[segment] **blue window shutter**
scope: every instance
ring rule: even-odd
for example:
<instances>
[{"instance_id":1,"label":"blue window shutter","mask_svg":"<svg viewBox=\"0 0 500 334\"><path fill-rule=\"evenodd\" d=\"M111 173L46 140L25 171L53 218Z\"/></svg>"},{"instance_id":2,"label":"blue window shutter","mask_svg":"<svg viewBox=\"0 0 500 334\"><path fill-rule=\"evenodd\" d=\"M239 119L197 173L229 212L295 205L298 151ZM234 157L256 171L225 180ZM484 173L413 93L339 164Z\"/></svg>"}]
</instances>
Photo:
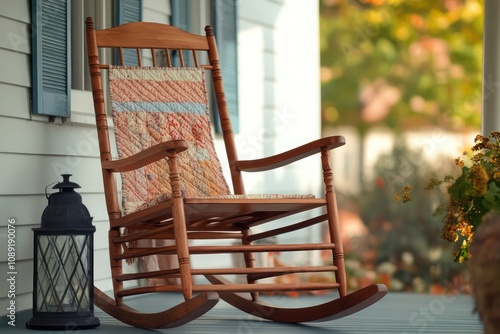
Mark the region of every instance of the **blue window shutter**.
<instances>
[{"instance_id":1,"label":"blue window shutter","mask_svg":"<svg viewBox=\"0 0 500 334\"><path fill-rule=\"evenodd\" d=\"M184 0L171 0L171 8L172 12L171 17L171 25L177 27L186 31L189 31L189 25L190 19L188 1Z\"/></svg>"},{"instance_id":2,"label":"blue window shutter","mask_svg":"<svg viewBox=\"0 0 500 334\"><path fill-rule=\"evenodd\" d=\"M171 0L171 11L172 9L171 18L171 25L181 29L189 32L190 28L189 1L183 0ZM173 66L180 66L180 62L178 52L177 50L171 50L171 57ZM190 57L184 57L185 65L190 67L192 64Z\"/></svg>"},{"instance_id":3,"label":"blue window shutter","mask_svg":"<svg viewBox=\"0 0 500 334\"><path fill-rule=\"evenodd\" d=\"M218 50L223 78L225 94L234 133L239 131L238 103L238 80L237 72L238 68L237 57L237 0L213 0L213 20L214 32L217 42Z\"/></svg>"},{"instance_id":4,"label":"blue window shutter","mask_svg":"<svg viewBox=\"0 0 500 334\"><path fill-rule=\"evenodd\" d=\"M32 0L32 82L33 114L45 115L65 118L70 117L71 112L70 95L71 75L70 52L71 48L70 41L70 1L64 0Z\"/></svg>"},{"instance_id":5,"label":"blue window shutter","mask_svg":"<svg viewBox=\"0 0 500 334\"><path fill-rule=\"evenodd\" d=\"M142 0L121 0L116 2L116 25L131 22L137 22L142 21ZM123 51L125 65L138 66L137 55L135 50L128 49ZM116 63L118 63L118 55L116 58Z\"/></svg>"}]
</instances>

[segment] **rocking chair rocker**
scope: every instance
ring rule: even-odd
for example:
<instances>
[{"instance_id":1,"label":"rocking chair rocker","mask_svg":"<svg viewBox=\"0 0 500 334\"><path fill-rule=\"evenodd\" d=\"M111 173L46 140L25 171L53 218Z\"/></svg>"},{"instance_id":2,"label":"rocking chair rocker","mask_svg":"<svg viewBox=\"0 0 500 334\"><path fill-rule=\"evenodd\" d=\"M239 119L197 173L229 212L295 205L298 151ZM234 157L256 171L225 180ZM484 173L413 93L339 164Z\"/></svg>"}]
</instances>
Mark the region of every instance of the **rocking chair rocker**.
<instances>
[{"instance_id":1,"label":"rocking chair rocker","mask_svg":"<svg viewBox=\"0 0 500 334\"><path fill-rule=\"evenodd\" d=\"M270 157L254 160L238 160L225 97L215 39L210 25L205 28L206 36L193 35L170 25L142 22L129 23L109 29L95 30L91 17L86 20L88 54L106 204L109 216L109 249L113 289L113 298L95 287L95 302L97 306L117 319L132 326L147 328L164 328L182 325L208 312L221 298L240 310L272 321L287 322L327 321L350 315L380 300L387 292L385 285L372 285L348 294L337 209L329 151L345 144L343 136L326 137ZM319 198L309 195L246 195L241 172L261 172L278 168L315 154L321 159L326 196ZM324 304L292 309L265 304L259 300L259 293L276 293L333 289L340 296ZM265 252L302 252L317 250L332 252L330 265L314 265L264 267L256 265L255 254ZM209 120L205 72L211 72L210 83L214 90L233 189L231 194L215 151ZM160 292L181 292L184 300L176 306L157 313L145 313L126 305L126 296ZM330 242L291 244L264 244L260 240L304 229L320 223L327 224ZM214 254L239 254L244 257L245 267L219 268L194 268L190 261L194 254L199 257ZM175 268L160 268L131 273L123 273L124 262L169 254L177 259ZM303 275L322 272L334 273L335 279L325 283L296 282L292 283L272 282L267 280L290 274ZM117 50L120 66L101 63L99 52L100 48ZM107 117L112 114L118 159L113 159ZM136 66L124 66L125 49L134 49ZM160 284L123 284L144 279L159 279ZM245 279L245 283L232 283L223 275L236 275ZM300 219L295 214L314 211L314 218ZM120 177L122 204L120 208L116 176ZM277 227L270 223L285 218L286 226ZM170 244L156 244L153 240L168 240ZM105 98L104 87L109 89L109 104ZM196 240L207 240L208 244L199 245ZM257 226L260 230L252 235L251 230ZM206 56L208 64L200 63Z\"/></svg>"}]
</instances>

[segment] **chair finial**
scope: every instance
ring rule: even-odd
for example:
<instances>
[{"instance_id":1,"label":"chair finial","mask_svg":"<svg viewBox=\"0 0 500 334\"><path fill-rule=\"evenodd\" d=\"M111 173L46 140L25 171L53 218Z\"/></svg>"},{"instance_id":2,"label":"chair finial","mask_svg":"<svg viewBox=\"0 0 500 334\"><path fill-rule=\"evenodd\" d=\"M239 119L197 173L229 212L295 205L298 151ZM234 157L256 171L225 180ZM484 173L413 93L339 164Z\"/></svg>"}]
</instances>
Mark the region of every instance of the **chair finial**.
<instances>
[{"instance_id":1,"label":"chair finial","mask_svg":"<svg viewBox=\"0 0 500 334\"><path fill-rule=\"evenodd\" d=\"M207 25L205 28L206 35L211 36L215 35L213 33L213 29L211 25Z\"/></svg>"},{"instance_id":2,"label":"chair finial","mask_svg":"<svg viewBox=\"0 0 500 334\"><path fill-rule=\"evenodd\" d=\"M94 25L92 17L87 17L86 20L86 25L87 29L93 27Z\"/></svg>"}]
</instances>

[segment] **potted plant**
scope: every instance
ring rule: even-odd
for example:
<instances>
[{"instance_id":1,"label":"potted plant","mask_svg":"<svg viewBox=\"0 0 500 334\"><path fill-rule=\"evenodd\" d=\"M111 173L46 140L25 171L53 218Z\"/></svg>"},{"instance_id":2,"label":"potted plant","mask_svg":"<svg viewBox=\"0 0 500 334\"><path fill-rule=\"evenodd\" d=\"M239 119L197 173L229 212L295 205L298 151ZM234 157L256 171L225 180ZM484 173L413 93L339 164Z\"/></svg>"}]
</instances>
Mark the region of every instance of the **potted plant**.
<instances>
[{"instance_id":1,"label":"potted plant","mask_svg":"<svg viewBox=\"0 0 500 334\"><path fill-rule=\"evenodd\" d=\"M494 132L489 136L477 135L470 150L463 153L463 157L456 158L455 163L460 170L457 176L447 175L440 179L431 179L426 189L430 190L445 187L449 196L448 201L438 206L435 211L434 215L442 215L442 238L451 242L457 242L461 244L455 254L455 260L459 262L467 261L469 266L471 290L476 303L476 308L484 324L485 333L500 333L500 276L500 132ZM394 196L396 200L406 202L411 201L411 187L406 186Z\"/></svg>"}]
</instances>

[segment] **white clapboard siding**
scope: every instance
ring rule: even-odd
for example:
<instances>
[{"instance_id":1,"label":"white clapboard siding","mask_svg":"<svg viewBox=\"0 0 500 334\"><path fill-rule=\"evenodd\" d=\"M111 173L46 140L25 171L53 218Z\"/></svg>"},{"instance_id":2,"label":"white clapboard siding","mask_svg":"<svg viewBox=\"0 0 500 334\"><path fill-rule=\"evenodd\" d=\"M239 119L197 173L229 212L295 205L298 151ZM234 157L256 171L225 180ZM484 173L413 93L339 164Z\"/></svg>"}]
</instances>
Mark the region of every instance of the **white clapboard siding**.
<instances>
[{"instance_id":1,"label":"white clapboard siding","mask_svg":"<svg viewBox=\"0 0 500 334\"><path fill-rule=\"evenodd\" d=\"M30 87L31 83L30 81L31 75L31 68L30 64L31 60L30 55L12 50L0 49L0 59L3 59L0 63L0 82L5 83L27 87ZM5 98L9 98L6 95Z\"/></svg>"},{"instance_id":2,"label":"white clapboard siding","mask_svg":"<svg viewBox=\"0 0 500 334\"><path fill-rule=\"evenodd\" d=\"M6 117L2 119L2 123L0 126L2 130L2 137L8 139L0 141L0 152L4 153L7 152L27 154L63 155L68 157L67 161L63 162L71 168L80 161L73 157L98 157L99 153L95 126L91 125L80 125L72 123L60 124L38 121L33 121Z\"/></svg>"},{"instance_id":3,"label":"white clapboard siding","mask_svg":"<svg viewBox=\"0 0 500 334\"><path fill-rule=\"evenodd\" d=\"M19 1L14 4L1 6L0 12L0 28L2 32L0 39L0 96L2 103L0 110L0 245L0 270L4 277L4 282L0 286L0 315L7 314L7 307L13 299L16 303L16 311L31 307L32 275L33 277L32 258L33 246L31 228L40 220L32 221L43 204L41 200L35 196L25 196L15 190L27 181L19 169L26 174L37 175L38 171L34 168L35 162L39 155L30 155L28 160L23 161L29 165L22 168L17 159L27 152L17 147L20 142L29 142L33 143L40 139L31 137L29 132L22 127L13 128L12 120L16 119L23 124L27 124L26 120L30 119L31 58L29 53L31 41L28 37L30 17L29 1ZM8 233L8 223L13 217L16 221L16 231L15 235L16 245L16 276L14 298L8 297L10 285L5 284L5 276L9 272L7 260ZM23 219L23 224L16 217L18 212ZM31 189L35 193L39 194L42 192Z\"/></svg>"},{"instance_id":4,"label":"white clapboard siding","mask_svg":"<svg viewBox=\"0 0 500 334\"><path fill-rule=\"evenodd\" d=\"M30 107L31 91L29 87L18 86L0 82L0 96L2 99L2 106L0 109L0 116L28 119L30 118ZM9 133L2 133L2 138L9 139ZM2 128L2 130L9 130L8 126L5 124ZM5 140L0 141L0 145L4 144ZM7 119L2 119L2 122L7 122Z\"/></svg>"},{"instance_id":5,"label":"white clapboard siding","mask_svg":"<svg viewBox=\"0 0 500 334\"><path fill-rule=\"evenodd\" d=\"M1 13L4 17L22 22L29 24L31 20L30 17L30 7L31 1L16 1L16 6L10 5L6 5L10 2L3 0L1 0L2 4L1 9ZM27 31L23 31L23 33L25 32Z\"/></svg>"},{"instance_id":6,"label":"white clapboard siding","mask_svg":"<svg viewBox=\"0 0 500 334\"><path fill-rule=\"evenodd\" d=\"M152 22L164 23L168 23L171 14L171 10L170 3L167 1L147 0L143 0L143 21Z\"/></svg>"},{"instance_id":7,"label":"white clapboard siding","mask_svg":"<svg viewBox=\"0 0 500 334\"><path fill-rule=\"evenodd\" d=\"M28 22L19 21L5 16L0 16L0 30L5 33L0 34L0 48L10 50L12 50L23 53L28 54L30 53L30 41L28 32L27 27Z\"/></svg>"},{"instance_id":8,"label":"white clapboard siding","mask_svg":"<svg viewBox=\"0 0 500 334\"><path fill-rule=\"evenodd\" d=\"M33 273L33 264L31 260L25 260L23 261L16 261L15 268L16 272L15 277L15 298L7 298L10 289L10 285L7 285L6 278L8 272L12 272L8 268L7 263L3 262L0 263L0 271L3 277L2 282L0 285L0 306L1 314L3 315L7 314L7 307L9 304L10 300L15 300L16 306L16 311L27 309L32 307L32 300L33 280L32 281Z\"/></svg>"},{"instance_id":9,"label":"white clapboard siding","mask_svg":"<svg viewBox=\"0 0 500 334\"><path fill-rule=\"evenodd\" d=\"M49 201L46 199L42 189L38 194L30 194L11 196L13 195L5 195L0 197L0 212L2 215L2 220L0 220L0 228L6 227L8 223L8 219L14 218L17 226L32 225L39 225L42 213ZM103 205L104 197L102 193L84 193L81 188L75 190L82 195L82 202L89 210L90 214L93 218L93 223L102 222L107 222L108 219L105 205ZM20 206L20 201L26 209L22 210L17 210ZM49 188L47 193L51 194L55 190ZM100 172L98 170L96 174L97 177Z\"/></svg>"},{"instance_id":10,"label":"white clapboard siding","mask_svg":"<svg viewBox=\"0 0 500 334\"><path fill-rule=\"evenodd\" d=\"M60 156L46 155L31 155L8 153L2 154L2 162L0 165L0 174L4 180L0 189L0 196L10 195L43 194L46 186L57 181L62 181L61 174L68 173L73 175L72 180L81 186L80 193L91 192L89 193L103 192L102 180L100 176L100 163L98 159L93 157L69 157L62 154ZM26 209L21 206L17 209Z\"/></svg>"},{"instance_id":11,"label":"white clapboard siding","mask_svg":"<svg viewBox=\"0 0 500 334\"><path fill-rule=\"evenodd\" d=\"M16 261L31 260L33 256L33 239L32 228L39 227L39 224L27 225L17 225L17 219L15 224L9 224L8 226L2 227L4 233L0 234L0 245L5 246L5 247L0 254L0 263L8 262L8 254L6 246L11 238L10 245L14 245L16 251L15 255ZM9 234L6 232L9 231Z\"/></svg>"},{"instance_id":12,"label":"white clapboard siding","mask_svg":"<svg viewBox=\"0 0 500 334\"><path fill-rule=\"evenodd\" d=\"M33 270L32 261L20 260L15 262L15 272L17 277L16 284L16 295L31 292L33 285L31 277L33 277ZM7 266L7 264L0 264L0 269L3 274L7 275L8 272L13 272ZM9 287L2 283L0 286L0 294L5 296Z\"/></svg>"}]
</instances>

